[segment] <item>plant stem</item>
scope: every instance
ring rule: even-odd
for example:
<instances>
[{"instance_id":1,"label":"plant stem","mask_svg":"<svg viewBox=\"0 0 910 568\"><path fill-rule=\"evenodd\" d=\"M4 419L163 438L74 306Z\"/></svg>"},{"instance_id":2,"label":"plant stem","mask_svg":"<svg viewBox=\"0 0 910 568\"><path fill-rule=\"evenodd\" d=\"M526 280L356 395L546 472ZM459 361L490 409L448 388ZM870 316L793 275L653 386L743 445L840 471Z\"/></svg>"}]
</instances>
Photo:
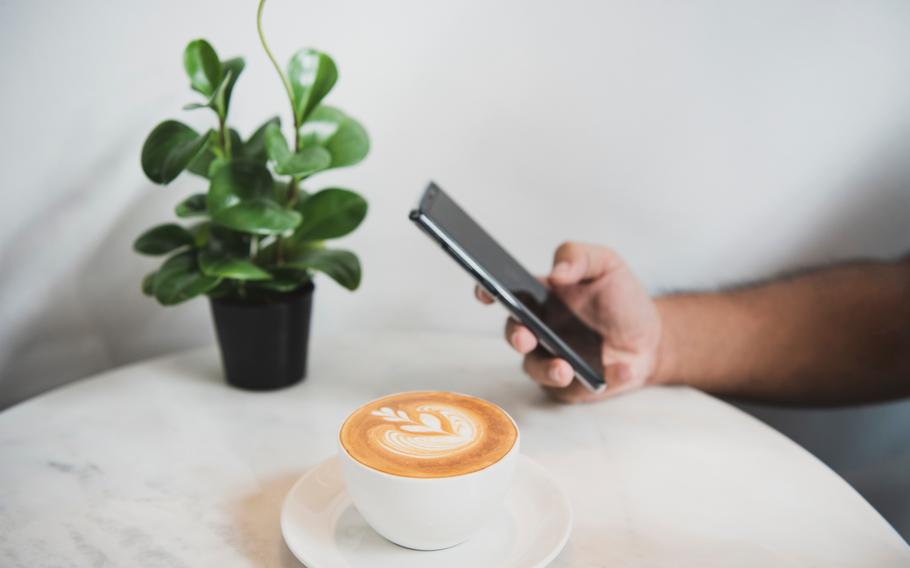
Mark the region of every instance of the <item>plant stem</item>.
<instances>
[{"instance_id":1,"label":"plant stem","mask_svg":"<svg viewBox=\"0 0 910 568\"><path fill-rule=\"evenodd\" d=\"M297 195L298 179L292 176L291 180L289 181L288 188L288 192L286 200L286 206L292 209L296 201Z\"/></svg>"},{"instance_id":2,"label":"plant stem","mask_svg":"<svg viewBox=\"0 0 910 568\"><path fill-rule=\"evenodd\" d=\"M286 90L292 107L292 114L294 118L295 130L295 141L298 135L296 133L298 128L296 114L294 107L294 98L292 88L286 76L271 51L266 41L262 26L262 15L265 3L265 0L260 0L257 13L257 28L261 44L268 57L279 75Z\"/></svg>"},{"instance_id":3,"label":"plant stem","mask_svg":"<svg viewBox=\"0 0 910 568\"><path fill-rule=\"evenodd\" d=\"M219 115L219 135L222 148L224 152L225 158L230 159L231 157L231 142L229 133L226 130L226 120L224 116Z\"/></svg>"},{"instance_id":4,"label":"plant stem","mask_svg":"<svg viewBox=\"0 0 910 568\"><path fill-rule=\"evenodd\" d=\"M260 0L257 12L257 28L261 44L267 56L281 79L287 93L291 108L291 113L294 125L294 152L300 151L300 124L295 106L293 90L287 77L271 51L265 38L262 25L262 16L266 0ZM285 207L292 208L296 200L298 179L292 176L288 186L288 192ZM277 264L282 265L284 261L283 240L280 235L276 238Z\"/></svg>"},{"instance_id":5,"label":"plant stem","mask_svg":"<svg viewBox=\"0 0 910 568\"><path fill-rule=\"evenodd\" d=\"M292 176L288 185L288 194L286 200L285 207L289 209L293 209L297 195L297 185L298 181L296 177ZM284 254L283 239L281 235L278 235L276 239L276 261L279 266L284 263Z\"/></svg>"}]
</instances>

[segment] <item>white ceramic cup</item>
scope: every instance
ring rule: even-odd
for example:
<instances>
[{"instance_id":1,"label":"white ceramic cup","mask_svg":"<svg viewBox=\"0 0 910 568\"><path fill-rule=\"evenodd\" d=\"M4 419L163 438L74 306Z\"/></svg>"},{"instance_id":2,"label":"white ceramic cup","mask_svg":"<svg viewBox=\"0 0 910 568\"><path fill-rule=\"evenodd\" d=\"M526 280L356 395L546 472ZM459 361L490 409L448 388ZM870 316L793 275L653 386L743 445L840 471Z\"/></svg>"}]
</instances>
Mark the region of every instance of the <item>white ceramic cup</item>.
<instances>
[{"instance_id":1,"label":"white ceramic cup","mask_svg":"<svg viewBox=\"0 0 910 568\"><path fill-rule=\"evenodd\" d=\"M520 434L516 435L515 443L508 453L497 462L483 469L465 474L434 478L416 478L389 474L369 467L353 458L339 441L339 451L342 475L348 492L357 510L376 532L400 546L418 550L437 550L451 547L466 541L475 533L481 530L500 508L511 486L519 454Z\"/></svg>"}]
</instances>

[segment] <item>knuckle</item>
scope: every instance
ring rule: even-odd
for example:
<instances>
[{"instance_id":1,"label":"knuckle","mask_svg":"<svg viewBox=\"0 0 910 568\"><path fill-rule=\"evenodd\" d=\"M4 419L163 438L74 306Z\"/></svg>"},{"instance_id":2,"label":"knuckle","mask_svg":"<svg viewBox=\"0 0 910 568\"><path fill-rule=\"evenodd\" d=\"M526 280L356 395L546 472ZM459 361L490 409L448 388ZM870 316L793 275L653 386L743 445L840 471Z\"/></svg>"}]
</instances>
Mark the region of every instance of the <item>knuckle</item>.
<instances>
[{"instance_id":1,"label":"knuckle","mask_svg":"<svg viewBox=\"0 0 910 568\"><path fill-rule=\"evenodd\" d=\"M580 243L573 241L563 241L557 248L556 252L557 256L570 256L578 252L582 246Z\"/></svg>"},{"instance_id":2,"label":"knuckle","mask_svg":"<svg viewBox=\"0 0 910 568\"><path fill-rule=\"evenodd\" d=\"M602 260L602 264L606 270L611 270L623 265L623 261L620 255L613 249L604 245L597 245L599 246L593 247Z\"/></svg>"},{"instance_id":3,"label":"knuckle","mask_svg":"<svg viewBox=\"0 0 910 568\"><path fill-rule=\"evenodd\" d=\"M605 257L613 257L617 256L615 250L608 246L604 245L597 245L592 247L594 249L600 254Z\"/></svg>"}]
</instances>

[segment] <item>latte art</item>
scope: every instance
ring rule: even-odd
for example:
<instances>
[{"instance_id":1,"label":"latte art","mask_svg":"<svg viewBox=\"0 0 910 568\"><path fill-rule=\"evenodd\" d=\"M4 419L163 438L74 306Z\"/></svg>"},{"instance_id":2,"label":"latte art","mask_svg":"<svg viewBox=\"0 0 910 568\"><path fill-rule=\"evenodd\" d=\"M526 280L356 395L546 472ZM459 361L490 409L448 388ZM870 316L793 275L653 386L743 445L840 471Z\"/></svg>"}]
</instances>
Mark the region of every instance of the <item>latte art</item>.
<instances>
[{"instance_id":1,"label":"latte art","mask_svg":"<svg viewBox=\"0 0 910 568\"><path fill-rule=\"evenodd\" d=\"M405 410L394 410L387 406L371 412L372 416L379 416L385 421L393 423L383 433L379 443L390 452L420 459L429 459L453 454L469 447L477 441L481 425L474 422L471 417L455 408L432 404L417 406L418 420L413 420Z\"/></svg>"},{"instance_id":2,"label":"latte art","mask_svg":"<svg viewBox=\"0 0 910 568\"><path fill-rule=\"evenodd\" d=\"M517 430L510 417L495 405L477 398L453 393L428 391L397 394L369 403L357 410L345 421L340 433L340 440L343 447L354 459L369 467L388 473L411 477L441 477L464 474L482 469L496 462L511 450L517 439Z\"/></svg>"}]
</instances>

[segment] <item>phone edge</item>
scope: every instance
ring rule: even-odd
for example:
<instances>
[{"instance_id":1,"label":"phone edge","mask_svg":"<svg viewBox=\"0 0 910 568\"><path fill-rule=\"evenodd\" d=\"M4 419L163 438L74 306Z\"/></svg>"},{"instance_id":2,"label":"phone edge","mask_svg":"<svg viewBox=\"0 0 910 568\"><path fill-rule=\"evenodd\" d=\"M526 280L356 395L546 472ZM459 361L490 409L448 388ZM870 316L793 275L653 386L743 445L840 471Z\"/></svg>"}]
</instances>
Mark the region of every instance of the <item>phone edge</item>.
<instances>
[{"instance_id":1,"label":"phone edge","mask_svg":"<svg viewBox=\"0 0 910 568\"><path fill-rule=\"evenodd\" d=\"M513 315L531 328L546 349L555 356L567 359L582 384L592 393L601 393L608 387L606 378L595 375L599 380L597 386L575 366L584 368L588 365L537 316L528 310L492 277L455 241L440 228L422 211L416 209L409 212L409 218L437 243L481 285L489 292ZM550 339L560 345L555 349L547 344Z\"/></svg>"}]
</instances>

